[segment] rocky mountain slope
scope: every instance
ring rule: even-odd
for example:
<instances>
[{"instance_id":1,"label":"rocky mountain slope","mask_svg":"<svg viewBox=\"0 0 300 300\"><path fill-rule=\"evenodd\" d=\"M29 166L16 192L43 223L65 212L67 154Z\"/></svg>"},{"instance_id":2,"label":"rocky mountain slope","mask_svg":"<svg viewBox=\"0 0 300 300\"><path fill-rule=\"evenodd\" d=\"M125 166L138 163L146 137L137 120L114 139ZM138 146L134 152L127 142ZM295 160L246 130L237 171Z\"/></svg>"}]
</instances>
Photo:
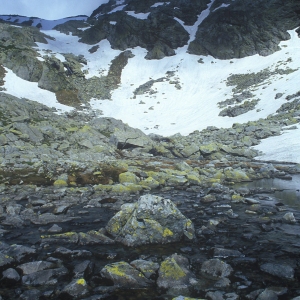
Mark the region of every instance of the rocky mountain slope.
<instances>
[{"instance_id":1,"label":"rocky mountain slope","mask_svg":"<svg viewBox=\"0 0 300 300\"><path fill-rule=\"evenodd\" d=\"M291 182L288 198L300 199L295 187L299 181L300 165L300 92L298 83L300 76L300 1L197 0L110 0L95 9L91 17L79 16L53 21L17 16L0 16L0 237L0 299L182 299L204 299L299 299L299 212L276 198L285 188L252 188L244 185L256 180Z\"/></svg>"}]
</instances>

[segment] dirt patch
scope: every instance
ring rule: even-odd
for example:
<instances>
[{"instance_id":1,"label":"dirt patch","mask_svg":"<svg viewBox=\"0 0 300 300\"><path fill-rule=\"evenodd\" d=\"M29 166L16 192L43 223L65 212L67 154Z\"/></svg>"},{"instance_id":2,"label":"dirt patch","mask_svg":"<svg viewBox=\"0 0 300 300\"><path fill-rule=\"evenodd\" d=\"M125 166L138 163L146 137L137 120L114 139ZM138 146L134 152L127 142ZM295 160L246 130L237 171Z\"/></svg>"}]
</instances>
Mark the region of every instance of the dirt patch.
<instances>
[{"instance_id":1,"label":"dirt patch","mask_svg":"<svg viewBox=\"0 0 300 300\"><path fill-rule=\"evenodd\" d=\"M61 90L55 93L56 97L56 98L59 103L73 107L78 108L81 104L80 100L78 98L78 91L76 90Z\"/></svg>"}]
</instances>

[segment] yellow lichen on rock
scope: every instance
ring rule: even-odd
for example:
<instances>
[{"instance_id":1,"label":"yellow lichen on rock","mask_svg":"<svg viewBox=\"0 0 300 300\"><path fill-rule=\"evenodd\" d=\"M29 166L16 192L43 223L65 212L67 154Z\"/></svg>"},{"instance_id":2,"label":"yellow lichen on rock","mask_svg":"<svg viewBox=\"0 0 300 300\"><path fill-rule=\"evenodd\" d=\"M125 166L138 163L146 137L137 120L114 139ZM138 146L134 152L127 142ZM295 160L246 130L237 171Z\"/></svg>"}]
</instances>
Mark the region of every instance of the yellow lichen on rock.
<instances>
[{"instance_id":1,"label":"yellow lichen on rock","mask_svg":"<svg viewBox=\"0 0 300 300\"><path fill-rule=\"evenodd\" d=\"M173 236L174 234L170 229L166 228L165 229L163 232L163 237Z\"/></svg>"},{"instance_id":2,"label":"yellow lichen on rock","mask_svg":"<svg viewBox=\"0 0 300 300\"><path fill-rule=\"evenodd\" d=\"M60 179L56 180L53 184L55 186L68 186L68 184L65 180Z\"/></svg>"},{"instance_id":3,"label":"yellow lichen on rock","mask_svg":"<svg viewBox=\"0 0 300 300\"><path fill-rule=\"evenodd\" d=\"M79 279L75 282L80 285L84 285L85 287L86 283L85 279L81 278L82 279Z\"/></svg>"},{"instance_id":4,"label":"yellow lichen on rock","mask_svg":"<svg viewBox=\"0 0 300 300\"><path fill-rule=\"evenodd\" d=\"M175 279L173 280L178 280L181 278L186 276L186 274L180 267L177 263L174 258L169 258L162 262L161 266L160 267L160 273L161 273L163 277L170 278Z\"/></svg>"}]
</instances>

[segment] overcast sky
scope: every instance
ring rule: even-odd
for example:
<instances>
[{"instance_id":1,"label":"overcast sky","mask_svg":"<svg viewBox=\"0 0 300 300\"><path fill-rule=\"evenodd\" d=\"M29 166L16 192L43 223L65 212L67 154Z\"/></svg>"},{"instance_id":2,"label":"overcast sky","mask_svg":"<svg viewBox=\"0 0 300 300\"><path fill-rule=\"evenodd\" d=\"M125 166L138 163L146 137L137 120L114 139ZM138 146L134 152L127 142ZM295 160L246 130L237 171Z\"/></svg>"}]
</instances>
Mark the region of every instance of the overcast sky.
<instances>
[{"instance_id":1,"label":"overcast sky","mask_svg":"<svg viewBox=\"0 0 300 300\"><path fill-rule=\"evenodd\" d=\"M89 15L97 8L103 3L107 3L109 0L0 0L0 15L9 14L16 14L31 17L37 17L49 20L54 20L66 17L74 16L79 15Z\"/></svg>"}]
</instances>

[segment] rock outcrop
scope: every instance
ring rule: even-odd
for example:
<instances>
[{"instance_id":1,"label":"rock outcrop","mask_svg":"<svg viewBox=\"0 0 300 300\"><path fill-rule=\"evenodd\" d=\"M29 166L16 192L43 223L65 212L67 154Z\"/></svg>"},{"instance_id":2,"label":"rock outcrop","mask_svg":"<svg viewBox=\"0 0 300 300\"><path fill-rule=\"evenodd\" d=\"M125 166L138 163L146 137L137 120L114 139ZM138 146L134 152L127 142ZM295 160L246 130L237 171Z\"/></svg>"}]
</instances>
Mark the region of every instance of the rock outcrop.
<instances>
[{"instance_id":1,"label":"rock outcrop","mask_svg":"<svg viewBox=\"0 0 300 300\"><path fill-rule=\"evenodd\" d=\"M192 222L181 214L171 200L156 196L150 195L146 195L141 197L136 204L126 204L122 206L120 211L108 222L106 229L116 240L128 246L134 246L146 244L167 243L178 241L182 239L185 235L189 239L194 239L194 230Z\"/></svg>"}]
</instances>

